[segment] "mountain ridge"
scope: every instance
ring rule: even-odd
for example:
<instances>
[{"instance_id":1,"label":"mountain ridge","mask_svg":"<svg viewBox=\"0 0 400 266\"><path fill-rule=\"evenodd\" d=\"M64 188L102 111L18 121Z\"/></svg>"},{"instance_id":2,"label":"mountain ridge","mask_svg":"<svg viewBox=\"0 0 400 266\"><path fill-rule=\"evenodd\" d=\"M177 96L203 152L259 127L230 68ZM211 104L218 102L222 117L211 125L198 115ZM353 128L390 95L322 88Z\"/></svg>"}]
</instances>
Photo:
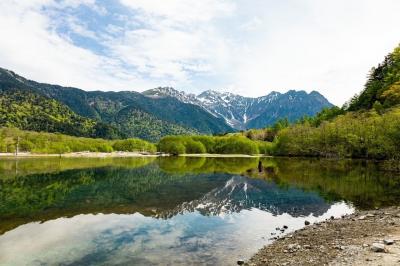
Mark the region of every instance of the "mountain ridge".
<instances>
[{"instance_id":1,"label":"mountain ridge","mask_svg":"<svg viewBox=\"0 0 400 266\"><path fill-rule=\"evenodd\" d=\"M42 83L27 79L10 70L0 68L0 91L12 89L27 90L58 101L68 107L78 115L112 126L128 137L139 137L155 141L166 135L183 134L219 134L252 128L262 128L274 124L278 119L287 118L292 122L304 116L313 116L324 108L334 106L322 95L316 91L309 92L290 90L285 93L273 91L267 95L259 97L246 97L229 92L220 92L213 90L207 90L197 95L180 91L170 87L160 87L142 92L130 91L86 91L78 88Z\"/></svg>"},{"instance_id":2,"label":"mountain ridge","mask_svg":"<svg viewBox=\"0 0 400 266\"><path fill-rule=\"evenodd\" d=\"M306 115L313 116L324 108L334 106L319 92L314 90L308 93L303 90L298 91L290 90L285 93L273 91L266 95L258 97L248 97L228 92L220 92L213 90L207 90L202 92L197 95L180 91L170 87L159 87L157 88L148 90L143 92L144 96L156 98L169 97L175 98L183 102L200 106L216 117L224 119L227 124L236 129L240 130L247 129L252 127L261 128L272 124L281 118L287 117L290 121L294 121ZM306 107L302 108L303 104Z\"/></svg>"},{"instance_id":3,"label":"mountain ridge","mask_svg":"<svg viewBox=\"0 0 400 266\"><path fill-rule=\"evenodd\" d=\"M61 103L69 107L72 111L81 116L88 118L110 125L116 128L128 137L141 137L148 140L157 141L162 137L166 135L181 134L221 134L234 131L231 127L224 123L222 119L213 116L202 108L196 105L184 103L174 98L151 99L138 92L130 91L122 91L118 92L108 91L85 91L77 88L41 83L26 79L9 70L0 68L0 91L3 92L8 90L17 89L23 91L27 91L56 100Z\"/></svg>"}]
</instances>

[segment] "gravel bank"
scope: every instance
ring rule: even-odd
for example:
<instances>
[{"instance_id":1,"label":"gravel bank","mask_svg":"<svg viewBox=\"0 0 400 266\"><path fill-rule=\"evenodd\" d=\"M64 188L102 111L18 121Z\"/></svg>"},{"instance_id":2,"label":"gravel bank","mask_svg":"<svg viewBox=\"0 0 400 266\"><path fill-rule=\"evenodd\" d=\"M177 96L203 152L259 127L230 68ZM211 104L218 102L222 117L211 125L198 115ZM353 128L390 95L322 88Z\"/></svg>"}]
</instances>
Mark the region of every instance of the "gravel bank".
<instances>
[{"instance_id":1,"label":"gravel bank","mask_svg":"<svg viewBox=\"0 0 400 266\"><path fill-rule=\"evenodd\" d=\"M319 223L309 225L302 229L279 239L272 244L263 248L246 263L246 265L348 265L400 265L400 207L392 207L388 208L370 211L359 211L351 215L345 216L340 219L332 219Z\"/></svg>"}]
</instances>

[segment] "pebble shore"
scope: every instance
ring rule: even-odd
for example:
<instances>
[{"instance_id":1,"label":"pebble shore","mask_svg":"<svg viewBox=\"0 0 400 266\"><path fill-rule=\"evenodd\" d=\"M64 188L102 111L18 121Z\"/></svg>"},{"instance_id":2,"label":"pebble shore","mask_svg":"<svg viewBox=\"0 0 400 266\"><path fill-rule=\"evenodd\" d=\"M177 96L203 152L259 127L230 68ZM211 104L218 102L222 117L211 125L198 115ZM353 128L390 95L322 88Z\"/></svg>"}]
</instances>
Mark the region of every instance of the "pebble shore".
<instances>
[{"instance_id":1,"label":"pebble shore","mask_svg":"<svg viewBox=\"0 0 400 266\"><path fill-rule=\"evenodd\" d=\"M242 263L245 265L277 265L281 266L300 265L400 265L400 207L391 207L387 208L369 211L358 211L350 215L344 216L340 219L336 219L332 218L322 222L308 225L301 229L281 237L271 244L263 248L248 261Z\"/></svg>"}]
</instances>

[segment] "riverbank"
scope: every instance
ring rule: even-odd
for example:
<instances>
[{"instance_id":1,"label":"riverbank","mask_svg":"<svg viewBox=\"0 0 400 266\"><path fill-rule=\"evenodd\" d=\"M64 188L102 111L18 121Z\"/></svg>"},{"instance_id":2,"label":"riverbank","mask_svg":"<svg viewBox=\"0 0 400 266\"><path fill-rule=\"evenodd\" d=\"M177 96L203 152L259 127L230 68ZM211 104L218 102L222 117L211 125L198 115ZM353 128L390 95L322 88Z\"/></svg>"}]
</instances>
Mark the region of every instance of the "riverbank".
<instances>
[{"instance_id":1,"label":"riverbank","mask_svg":"<svg viewBox=\"0 0 400 266\"><path fill-rule=\"evenodd\" d=\"M272 158L273 156L266 155L262 154L256 154L252 155L242 154L215 154L207 153L204 153L200 154L181 154L178 156L185 157L203 157L222 158L255 158L264 157L268 157Z\"/></svg>"},{"instance_id":2,"label":"riverbank","mask_svg":"<svg viewBox=\"0 0 400 266\"><path fill-rule=\"evenodd\" d=\"M143 152L112 152L108 153L102 152L78 152L59 154L42 154L25 152L21 152L16 155L13 153L0 153L0 158L3 157L16 157L20 158L33 157L64 157L69 158L74 157L97 158L121 157L150 157L167 156L169 155L163 154L159 154L161 153L154 154Z\"/></svg>"},{"instance_id":3,"label":"riverbank","mask_svg":"<svg viewBox=\"0 0 400 266\"><path fill-rule=\"evenodd\" d=\"M78 157L94 158L113 157L150 157L167 156L171 155L164 153L157 153L155 154L143 152L111 152L107 153L103 152L78 152L58 154L44 154L25 152L20 152L17 156L13 153L0 153L0 157L17 157L21 158L28 157ZM184 154L178 155L184 157L204 157L227 158L250 158L269 157L273 157L261 154L252 155L240 154L211 154L205 153L203 154Z\"/></svg>"},{"instance_id":4,"label":"riverbank","mask_svg":"<svg viewBox=\"0 0 400 266\"><path fill-rule=\"evenodd\" d=\"M391 207L382 209L370 211L358 211L352 215L345 216L340 219L333 219L311 225L280 238L270 245L263 248L248 261L245 265L348 265L400 265L400 207Z\"/></svg>"}]
</instances>

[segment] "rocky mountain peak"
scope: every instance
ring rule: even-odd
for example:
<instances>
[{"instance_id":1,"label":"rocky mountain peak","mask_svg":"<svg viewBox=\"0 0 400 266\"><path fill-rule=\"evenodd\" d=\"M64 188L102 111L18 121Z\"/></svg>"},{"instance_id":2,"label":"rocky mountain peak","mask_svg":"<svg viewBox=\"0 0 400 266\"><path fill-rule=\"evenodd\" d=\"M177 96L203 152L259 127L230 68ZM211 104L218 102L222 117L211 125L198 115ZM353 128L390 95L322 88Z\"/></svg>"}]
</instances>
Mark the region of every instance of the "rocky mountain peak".
<instances>
[{"instance_id":1,"label":"rocky mountain peak","mask_svg":"<svg viewBox=\"0 0 400 266\"><path fill-rule=\"evenodd\" d=\"M252 127L264 127L273 123L278 119L286 117L290 120L293 121L305 115L313 116L323 108L333 106L327 99L319 93L315 91L308 93L303 90L299 91L293 90L283 93L273 91L264 96L252 98L239 95L229 92L221 92L213 90L208 90L204 91L198 95L190 94L169 87L161 88L149 90L143 93L147 96L152 97L173 97L183 102L200 106L216 117L224 119L226 123L232 127L240 130Z\"/></svg>"}]
</instances>

